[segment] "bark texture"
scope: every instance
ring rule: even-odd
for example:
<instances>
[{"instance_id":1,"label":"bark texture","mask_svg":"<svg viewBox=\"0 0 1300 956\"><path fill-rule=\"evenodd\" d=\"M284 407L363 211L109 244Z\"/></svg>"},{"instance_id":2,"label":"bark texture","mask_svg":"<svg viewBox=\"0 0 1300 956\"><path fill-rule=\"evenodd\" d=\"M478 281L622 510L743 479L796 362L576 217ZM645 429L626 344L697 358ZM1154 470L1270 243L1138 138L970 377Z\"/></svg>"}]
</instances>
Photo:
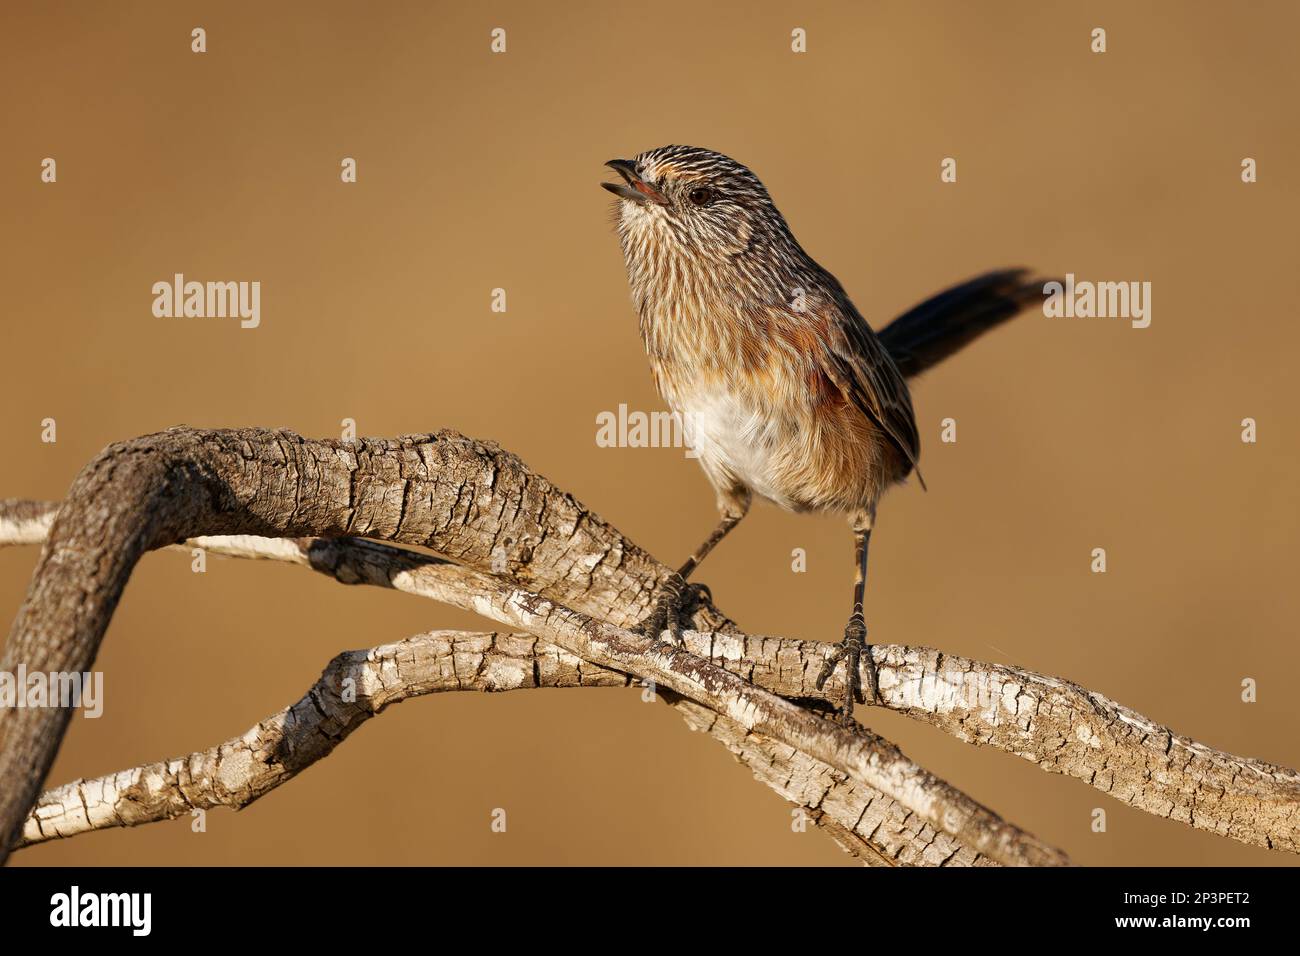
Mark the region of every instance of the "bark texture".
<instances>
[{"instance_id":1,"label":"bark texture","mask_svg":"<svg viewBox=\"0 0 1300 956\"><path fill-rule=\"evenodd\" d=\"M334 749L361 724L393 704L428 694L457 691L498 692L523 689L639 686L639 682L621 672L594 665L532 635L435 631L392 644L337 655L301 700L263 720L243 734L206 750L88 780L79 780L45 792L27 818L18 847L107 828L137 826L216 807L242 808L289 780ZM843 776L680 697L670 701L693 726L722 740L772 788L807 809L809 822L827 829L848 852L873 865L995 865L944 834L934 830L878 792L852 784Z\"/></svg>"},{"instance_id":2,"label":"bark texture","mask_svg":"<svg viewBox=\"0 0 1300 956\"><path fill-rule=\"evenodd\" d=\"M441 631L337 658L303 699L215 749L48 791L28 813L66 727L67 711L0 711L0 775L20 785L0 792L0 821L16 846L93 829L166 819L198 806L244 806L326 755L358 724L397 700L438 691L541 686L611 686L649 677L691 725L722 741L764 783L802 807L848 851L869 864L1060 864L1066 858L919 767L874 733L839 726L817 716L844 692L838 673L821 692L814 683L830 648L824 644L745 636L709 602L699 602L683 649L651 641L623 629L643 616L669 572L608 524L500 448L451 433L349 443L305 440L289 432L174 430L112 446L83 470L62 507L31 502L0 502L0 544L46 540L27 599L16 620L0 669L87 670L134 563L145 550L191 540L217 553L293 561L343 581L392 587L462 606L530 634L456 635ZM1075 776L1136 807L1252 844L1300 850L1300 780L1294 771L1212 750L1068 681L915 648L875 647L885 704L967 741L1013 752L1049 771ZM440 560L350 535L428 547L453 560ZM346 672L359 674L354 702L337 692Z\"/></svg>"},{"instance_id":3,"label":"bark texture","mask_svg":"<svg viewBox=\"0 0 1300 956\"><path fill-rule=\"evenodd\" d=\"M56 515L0 663L0 669L88 671L134 565L144 552L201 535L226 534L280 537L357 535L427 547L470 566L503 568L507 574L564 602L586 593L593 601L643 612L667 571L598 518L498 447L448 432L390 440L308 441L290 432L249 429L211 431L179 428L111 445L82 470ZM0 794L0 833L12 835L40 790L71 716L65 709L0 710L0 776L8 783ZM8 839L0 845L0 860L7 854Z\"/></svg>"}]
</instances>

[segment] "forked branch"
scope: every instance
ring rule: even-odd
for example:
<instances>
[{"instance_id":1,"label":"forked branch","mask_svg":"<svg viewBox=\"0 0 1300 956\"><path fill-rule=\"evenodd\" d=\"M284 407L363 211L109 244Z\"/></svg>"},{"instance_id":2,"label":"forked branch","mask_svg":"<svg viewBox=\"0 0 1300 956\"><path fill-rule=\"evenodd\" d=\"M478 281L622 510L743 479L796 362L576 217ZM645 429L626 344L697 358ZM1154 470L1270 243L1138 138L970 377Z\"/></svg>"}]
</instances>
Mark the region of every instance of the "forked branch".
<instances>
[{"instance_id":1,"label":"forked branch","mask_svg":"<svg viewBox=\"0 0 1300 956\"><path fill-rule=\"evenodd\" d=\"M379 538L421 544L482 567L506 565L513 581L534 580L552 595L566 595L615 619L638 616L668 571L506 452L449 433L388 441L310 442L288 432L175 430L112 446L82 471L54 522L0 668L22 660L31 669L71 672L87 669L135 561L143 551L204 533L278 535L365 533ZM505 591L460 594L466 605L521 624L584 656L661 684L722 712L717 722L743 756L768 736L799 753L802 743L861 788L873 781L920 819L1005 863L1060 863L1065 858L908 761L884 740L829 723L684 651L673 650L513 584ZM29 710L0 713L5 733L0 773L34 786L42 780L65 729L67 711ZM0 793L0 809L22 808L16 829L34 798ZM694 618L729 623L709 609L701 609Z\"/></svg>"},{"instance_id":2,"label":"forked branch","mask_svg":"<svg viewBox=\"0 0 1300 956\"><path fill-rule=\"evenodd\" d=\"M446 601L542 637L493 638L499 661L501 642L582 663L583 672L624 684L632 673L678 692L666 695L692 722L721 740L765 782L810 811L850 851L870 862L1060 863L1064 858L912 763L876 735L848 732L809 711L843 692L838 678L817 692L814 681L830 648L823 644L746 636L708 604L696 610L695 625L709 633L688 633L685 651L647 642L621 628L639 617L666 571L616 531L501 450L448 433L394 442L308 442L287 433L174 431L138 440L126 457L175 456L151 477L202 486L219 506L207 514L200 506L181 530L148 539L159 545L209 530L260 535L195 541L217 553L295 561L350 583L375 583ZM987 743L1036 762L1041 768L1078 777L1137 807L1249 843L1297 851L1300 819L1300 780L1294 771L1225 754L1182 737L1102 697L1064 681L917 648L876 647L884 703L974 743ZM16 846L91 829L168 818L193 806L242 806L330 751L311 745L311 727L289 709L211 751L49 791L27 819ZM0 544L40 540L55 506L8 501L0 506ZM382 544L351 539L279 540L261 535L344 534L352 532L422 545L459 558L468 568ZM234 770L234 754L272 745L287 757L244 780ZM415 646L404 642L369 652L377 659ZM424 675L399 694L426 693ZM504 562L508 580L482 573ZM376 712L357 703L350 719ZM124 457L115 445L100 459ZM348 473L346 504L338 481ZM453 640L425 634L414 642Z\"/></svg>"},{"instance_id":3,"label":"forked branch","mask_svg":"<svg viewBox=\"0 0 1300 956\"><path fill-rule=\"evenodd\" d=\"M100 829L135 826L217 807L240 809L286 782L331 751L365 721L396 702L428 694L456 691L494 692L535 688L616 687L635 683L627 674L594 665L531 635L437 631L369 650L340 653L301 699L240 735L207 750L88 780L77 780L44 793L28 818L16 848ZM817 805L806 810L809 820L829 830L848 852L871 864L992 865L990 861L922 823L880 793L863 798L849 782L816 772L808 759L796 764L769 749L767 761L754 769L763 780L798 803ZM692 722L735 748L742 760L756 756L762 737L726 736L717 715L674 695L670 702Z\"/></svg>"}]
</instances>

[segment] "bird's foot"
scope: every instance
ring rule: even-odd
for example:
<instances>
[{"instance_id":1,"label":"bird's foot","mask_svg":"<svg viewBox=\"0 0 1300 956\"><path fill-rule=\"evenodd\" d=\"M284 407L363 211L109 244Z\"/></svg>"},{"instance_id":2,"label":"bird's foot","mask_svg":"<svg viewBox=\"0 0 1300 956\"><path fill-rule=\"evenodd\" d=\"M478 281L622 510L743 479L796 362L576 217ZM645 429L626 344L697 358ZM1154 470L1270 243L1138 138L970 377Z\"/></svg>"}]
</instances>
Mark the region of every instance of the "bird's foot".
<instances>
[{"instance_id":1,"label":"bird's foot","mask_svg":"<svg viewBox=\"0 0 1300 956\"><path fill-rule=\"evenodd\" d=\"M871 703L881 703L877 672L870 648L866 643L867 630L862 615L855 611L847 624L842 641L829 656L816 682L817 690L822 689L840 661L844 660L846 664L846 682L844 702L838 710L838 718L845 723L852 723L853 703L867 703L861 680L861 661L866 658Z\"/></svg>"},{"instance_id":2,"label":"bird's foot","mask_svg":"<svg viewBox=\"0 0 1300 956\"><path fill-rule=\"evenodd\" d=\"M682 621L687 619L687 612L698 597L707 596L711 601L711 595L706 585L690 583L675 571L661 587L651 611L634 629L638 634L658 641L666 631L669 643L680 646L682 642Z\"/></svg>"}]
</instances>

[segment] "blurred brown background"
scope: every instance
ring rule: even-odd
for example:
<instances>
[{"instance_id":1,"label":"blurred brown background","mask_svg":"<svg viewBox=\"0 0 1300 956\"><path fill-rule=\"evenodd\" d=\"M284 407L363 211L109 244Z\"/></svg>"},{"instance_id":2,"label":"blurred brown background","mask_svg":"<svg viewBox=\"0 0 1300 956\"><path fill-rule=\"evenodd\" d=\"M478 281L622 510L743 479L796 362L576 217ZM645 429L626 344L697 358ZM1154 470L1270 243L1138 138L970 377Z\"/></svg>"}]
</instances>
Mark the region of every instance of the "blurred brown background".
<instances>
[{"instance_id":1,"label":"blurred brown background","mask_svg":"<svg viewBox=\"0 0 1300 956\"><path fill-rule=\"evenodd\" d=\"M500 442L674 565L713 527L713 498L698 467L675 449L598 449L594 416L604 409L659 409L629 303L600 164L670 141L710 146L748 163L766 182L803 245L837 275L876 326L946 285L988 268L1020 264L1091 279L1152 281L1153 324L1023 316L934 371L914 389L929 493L911 485L886 497L874 546L867 618L875 640L926 645L1069 677L1218 748L1300 766L1292 680L1297 671L1296 346L1296 5L959 3L700 4L668 0L655 4L385 4L6 3L0 35L2 264L6 297L0 401L0 496L60 498L80 466L108 442L177 424L286 426L311 436L336 435L347 416L368 436L452 428ZM430 697L390 710L305 775L239 815L214 810L202 835L186 819L23 850L17 863L848 863L820 833L791 833L789 809L716 744L631 691L591 690ZM105 641L106 716L74 721L51 784L209 747L298 697L333 654L438 627L484 628L476 618L397 593L348 589L292 567L216 559L198 576L183 556L154 554L141 563ZM1293 860L1147 816L1007 755L967 747L896 715L870 712L867 719L924 764L1087 864L1293 864ZM838 639L850 604L852 538L841 519L786 515L761 506L699 575L741 626L771 634ZM153 318L151 284L177 272L198 280L261 280L262 324ZM0 613L10 620L24 596L36 549L0 549ZM489 30L507 28L508 53L489 54ZM1109 573L1089 573L1091 548L1108 549ZM358 159L359 183L339 183L342 157ZM942 157L958 158L958 183L939 183ZM939 443L940 420L959 420L958 444ZM1109 53L1089 52L1092 27L1107 28ZM1244 416L1259 420L1259 444L1239 441ZM1259 680L1259 703L1240 702L1242 678ZM38 181L45 156L58 159L58 184ZM192 27L208 30L208 53L190 53ZM508 810L508 833L489 832L492 808ZM808 53L790 53L792 28L808 30ZM792 548L808 549L808 573L791 573ZM58 444L40 443L44 417L58 420ZM1240 182L1245 156L1259 161L1259 183ZM508 290L507 314L488 310L494 287ZM1091 808L1108 811L1107 833L1090 832Z\"/></svg>"}]
</instances>

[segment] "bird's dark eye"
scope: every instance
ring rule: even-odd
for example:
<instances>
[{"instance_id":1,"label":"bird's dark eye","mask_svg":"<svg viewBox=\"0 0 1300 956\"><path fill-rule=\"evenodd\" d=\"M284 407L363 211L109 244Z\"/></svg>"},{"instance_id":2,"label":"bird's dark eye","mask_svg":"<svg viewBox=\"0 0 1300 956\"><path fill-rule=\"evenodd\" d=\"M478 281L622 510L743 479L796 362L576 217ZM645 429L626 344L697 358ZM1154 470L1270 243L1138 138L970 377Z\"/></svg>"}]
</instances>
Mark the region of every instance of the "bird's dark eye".
<instances>
[{"instance_id":1,"label":"bird's dark eye","mask_svg":"<svg viewBox=\"0 0 1300 956\"><path fill-rule=\"evenodd\" d=\"M688 198L691 203L696 206L704 206L708 205L714 200L715 196L714 191L706 187L697 187L688 192Z\"/></svg>"}]
</instances>

